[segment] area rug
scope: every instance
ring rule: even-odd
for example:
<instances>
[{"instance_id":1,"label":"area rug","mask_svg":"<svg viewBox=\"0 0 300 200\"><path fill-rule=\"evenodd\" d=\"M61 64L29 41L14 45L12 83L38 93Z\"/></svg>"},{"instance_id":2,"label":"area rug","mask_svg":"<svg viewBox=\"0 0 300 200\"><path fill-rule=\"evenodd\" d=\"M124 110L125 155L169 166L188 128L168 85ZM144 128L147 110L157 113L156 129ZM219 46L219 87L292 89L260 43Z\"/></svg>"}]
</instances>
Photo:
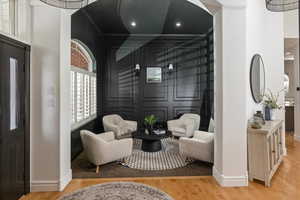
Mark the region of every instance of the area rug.
<instances>
[{"instance_id":1,"label":"area rug","mask_svg":"<svg viewBox=\"0 0 300 200\"><path fill-rule=\"evenodd\" d=\"M109 183L101 184L85 188L59 198L59 200L173 200L169 195L154 188L146 185L130 182L115 182Z\"/></svg>"},{"instance_id":2,"label":"area rug","mask_svg":"<svg viewBox=\"0 0 300 200\"><path fill-rule=\"evenodd\" d=\"M141 146L142 142L141 140L134 140L134 144L133 151L132 155L126 158L122 161L122 165L126 166L130 168L142 170L167 170L179 168L184 167L194 161L183 156L179 154L179 145L178 140L170 138L162 139L162 150L158 152L145 152L141 150Z\"/></svg>"}]
</instances>

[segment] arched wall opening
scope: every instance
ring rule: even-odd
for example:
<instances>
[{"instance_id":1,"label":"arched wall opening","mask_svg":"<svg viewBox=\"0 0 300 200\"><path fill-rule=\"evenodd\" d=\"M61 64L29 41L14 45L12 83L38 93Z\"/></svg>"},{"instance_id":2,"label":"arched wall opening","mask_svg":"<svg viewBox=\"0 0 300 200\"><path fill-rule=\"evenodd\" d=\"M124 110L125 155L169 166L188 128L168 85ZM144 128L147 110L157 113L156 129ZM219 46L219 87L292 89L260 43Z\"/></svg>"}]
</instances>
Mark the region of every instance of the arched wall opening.
<instances>
[{"instance_id":1,"label":"arched wall opening","mask_svg":"<svg viewBox=\"0 0 300 200\"><path fill-rule=\"evenodd\" d=\"M167 128L167 121L177 118L181 115L187 113L197 114L201 117L200 124L197 130L207 131L210 122L213 117L214 93L214 42L213 17L204 6L193 2L182 0L163 1L154 3L147 1L106 1L95 2L73 14L72 19L72 38L78 38L92 50L98 62L97 73L97 92L98 96L97 113L98 117L96 121L97 127L93 130L92 126L82 127L98 132L103 132L102 118L107 115L117 114L126 120L138 121L138 127L142 129L144 125L144 117L154 114L158 119L160 128ZM72 133L72 149L77 148L80 139L79 131ZM79 147L72 157L76 157L82 151Z\"/></svg>"}]
</instances>

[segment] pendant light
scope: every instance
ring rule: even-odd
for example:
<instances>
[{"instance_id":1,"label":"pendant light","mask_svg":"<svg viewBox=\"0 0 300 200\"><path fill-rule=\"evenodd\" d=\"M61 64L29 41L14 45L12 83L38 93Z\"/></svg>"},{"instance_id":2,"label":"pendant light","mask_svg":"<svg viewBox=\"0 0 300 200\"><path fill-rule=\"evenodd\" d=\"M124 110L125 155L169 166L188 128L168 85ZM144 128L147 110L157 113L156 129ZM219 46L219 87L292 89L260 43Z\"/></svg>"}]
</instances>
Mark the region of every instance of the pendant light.
<instances>
[{"instance_id":1,"label":"pendant light","mask_svg":"<svg viewBox=\"0 0 300 200\"><path fill-rule=\"evenodd\" d=\"M39 0L49 5L60 8L67 9L79 9L89 4L89 0Z\"/></svg>"},{"instance_id":2,"label":"pendant light","mask_svg":"<svg viewBox=\"0 0 300 200\"><path fill-rule=\"evenodd\" d=\"M275 12L279 12L293 10L298 9L299 5L299 0L266 0L266 6L268 10Z\"/></svg>"}]
</instances>

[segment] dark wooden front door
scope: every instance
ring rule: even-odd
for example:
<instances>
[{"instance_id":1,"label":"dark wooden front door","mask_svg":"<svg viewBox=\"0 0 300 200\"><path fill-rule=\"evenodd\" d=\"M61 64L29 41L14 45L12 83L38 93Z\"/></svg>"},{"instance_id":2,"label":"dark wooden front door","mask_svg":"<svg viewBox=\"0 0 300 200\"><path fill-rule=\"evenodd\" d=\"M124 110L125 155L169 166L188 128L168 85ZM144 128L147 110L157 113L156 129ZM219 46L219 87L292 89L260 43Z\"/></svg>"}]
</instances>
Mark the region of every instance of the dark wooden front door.
<instances>
[{"instance_id":1,"label":"dark wooden front door","mask_svg":"<svg viewBox=\"0 0 300 200\"><path fill-rule=\"evenodd\" d=\"M28 87L27 82L28 78L27 73L28 59L28 46L0 35L0 200L16 200L26 193L28 177L28 165L27 165L29 157L28 144L28 134L27 134L29 121L28 116Z\"/></svg>"}]
</instances>

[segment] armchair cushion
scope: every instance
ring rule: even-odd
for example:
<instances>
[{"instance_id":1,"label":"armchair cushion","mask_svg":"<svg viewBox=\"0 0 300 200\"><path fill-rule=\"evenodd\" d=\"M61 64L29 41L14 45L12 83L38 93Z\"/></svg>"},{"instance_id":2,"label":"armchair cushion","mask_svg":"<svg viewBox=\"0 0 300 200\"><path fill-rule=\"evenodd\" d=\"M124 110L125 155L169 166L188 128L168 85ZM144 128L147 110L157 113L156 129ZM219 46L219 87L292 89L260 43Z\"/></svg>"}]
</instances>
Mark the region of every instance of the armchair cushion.
<instances>
[{"instance_id":1,"label":"armchair cushion","mask_svg":"<svg viewBox=\"0 0 300 200\"><path fill-rule=\"evenodd\" d=\"M180 138L179 143L179 145L180 153L185 156L211 163L213 162L214 146L214 134L212 133L200 131L195 131L194 137L192 138Z\"/></svg>"}]
</instances>

